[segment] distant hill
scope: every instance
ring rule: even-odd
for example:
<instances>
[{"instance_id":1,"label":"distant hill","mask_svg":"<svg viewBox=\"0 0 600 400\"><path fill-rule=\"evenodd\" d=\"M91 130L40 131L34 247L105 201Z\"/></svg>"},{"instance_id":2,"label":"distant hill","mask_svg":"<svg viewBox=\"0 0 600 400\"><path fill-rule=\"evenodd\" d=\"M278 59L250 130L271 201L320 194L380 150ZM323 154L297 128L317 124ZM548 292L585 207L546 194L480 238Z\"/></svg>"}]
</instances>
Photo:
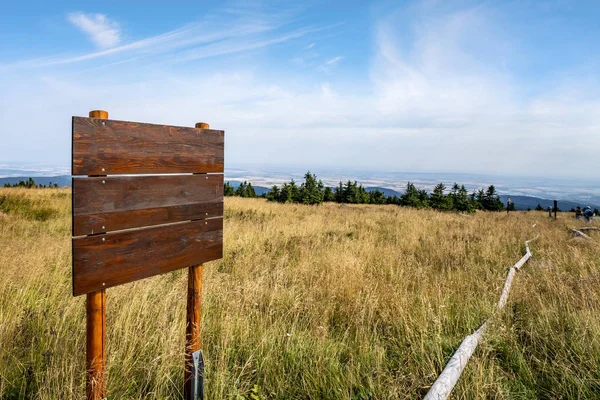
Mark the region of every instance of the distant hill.
<instances>
[{"instance_id":1,"label":"distant hill","mask_svg":"<svg viewBox=\"0 0 600 400\"><path fill-rule=\"evenodd\" d=\"M527 210L528 208L535 209L539 203L545 210L548 207L553 207L553 200L542 199L537 197L523 196L501 195L500 198L505 205L508 197L513 201L517 210ZM578 203L571 201L562 200L558 200L558 208L563 211L568 211L572 208L576 208L577 206L584 207L589 205L593 208L600 208L600 206L592 204Z\"/></svg>"},{"instance_id":2,"label":"distant hill","mask_svg":"<svg viewBox=\"0 0 600 400\"><path fill-rule=\"evenodd\" d=\"M255 192L258 196L260 196L269 192L270 188L265 187L261 186L256 186L252 185L253 188ZM229 182L234 189L238 188L241 182L237 181L229 181Z\"/></svg>"},{"instance_id":3,"label":"distant hill","mask_svg":"<svg viewBox=\"0 0 600 400\"><path fill-rule=\"evenodd\" d=\"M401 196L401 193L395 190L387 188L381 187L365 187L366 192L373 192L377 190L381 192L386 196Z\"/></svg>"}]
</instances>

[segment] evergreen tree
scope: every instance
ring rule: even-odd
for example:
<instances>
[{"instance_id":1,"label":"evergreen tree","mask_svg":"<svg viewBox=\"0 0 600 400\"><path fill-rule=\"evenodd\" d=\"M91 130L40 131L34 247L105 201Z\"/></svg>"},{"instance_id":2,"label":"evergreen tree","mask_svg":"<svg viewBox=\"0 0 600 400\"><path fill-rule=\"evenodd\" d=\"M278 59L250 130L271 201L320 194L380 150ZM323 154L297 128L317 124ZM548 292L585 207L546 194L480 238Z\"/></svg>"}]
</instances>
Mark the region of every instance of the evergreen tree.
<instances>
[{"instance_id":1,"label":"evergreen tree","mask_svg":"<svg viewBox=\"0 0 600 400\"><path fill-rule=\"evenodd\" d=\"M452 187L447 197L448 197L449 208L453 210L456 210L456 202L458 194L458 193L460 189L459 185L455 182Z\"/></svg>"},{"instance_id":2,"label":"evergreen tree","mask_svg":"<svg viewBox=\"0 0 600 400\"><path fill-rule=\"evenodd\" d=\"M299 192L299 202L306 204L321 204L324 198L323 185L322 181L317 181L316 176L308 172L304 175L305 181L300 187Z\"/></svg>"},{"instance_id":3,"label":"evergreen tree","mask_svg":"<svg viewBox=\"0 0 600 400\"><path fill-rule=\"evenodd\" d=\"M247 196L247 197L252 198L256 198L257 196L255 192L254 188L253 188L251 183L248 183L246 190Z\"/></svg>"},{"instance_id":4,"label":"evergreen tree","mask_svg":"<svg viewBox=\"0 0 600 400\"><path fill-rule=\"evenodd\" d=\"M451 203L451 199L445 196L444 192L446 188L444 184L440 183L435 186L430 197L429 201L431 207L437 210L444 211L451 209L452 204Z\"/></svg>"},{"instance_id":5,"label":"evergreen tree","mask_svg":"<svg viewBox=\"0 0 600 400\"><path fill-rule=\"evenodd\" d=\"M272 201L279 201L280 197L280 191L278 186L274 185L271 189L266 195L267 200Z\"/></svg>"},{"instance_id":6,"label":"evergreen tree","mask_svg":"<svg viewBox=\"0 0 600 400\"><path fill-rule=\"evenodd\" d=\"M386 200L385 196L382 192L377 189L376 190L369 193L369 198L370 196L369 203L372 204L385 204Z\"/></svg>"},{"instance_id":7,"label":"evergreen tree","mask_svg":"<svg viewBox=\"0 0 600 400\"><path fill-rule=\"evenodd\" d=\"M541 204L538 203L538 204L535 209L537 211L544 211L544 209L541 205Z\"/></svg>"},{"instance_id":8,"label":"evergreen tree","mask_svg":"<svg viewBox=\"0 0 600 400\"><path fill-rule=\"evenodd\" d=\"M324 195L323 201L328 202L332 202L336 201L336 197L331 187L327 186L324 190Z\"/></svg>"},{"instance_id":9,"label":"evergreen tree","mask_svg":"<svg viewBox=\"0 0 600 400\"><path fill-rule=\"evenodd\" d=\"M400 205L400 198L396 195L392 196L387 196L386 200L386 204Z\"/></svg>"},{"instance_id":10,"label":"evergreen tree","mask_svg":"<svg viewBox=\"0 0 600 400\"><path fill-rule=\"evenodd\" d=\"M423 189L418 189L417 192L417 197L419 201L419 207L426 208L426 207L430 207L430 199L428 193Z\"/></svg>"},{"instance_id":11,"label":"evergreen tree","mask_svg":"<svg viewBox=\"0 0 600 400\"><path fill-rule=\"evenodd\" d=\"M482 204L484 209L488 211L500 211L504 210L504 206L497 193L494 185L490 185L484 195Z\"/></svg>"},{"instance_id":12,"label":"evergreen tree","mask_svg":"<svg viewBox=\"0 0 600 400\"><path fill-rule=\"evenodd\" d=\"M293 196L290 184L286 183L282 186L282 187L280 192L278 201L281 203L289 203L293 202Z\"/></svg>"},{"instance_id":13,"label":"evergreen tree","mask_svg":"<svg viewBox=\"0 0 600 400\"><path fill-rule=\"evenodd\" d=\"M235 191L232 185L228 182L224 183L224 196L233 196L235 195Z\"/></svg>"},{"instance_id":14,"label":"evergreen tree","mask_svg":"<svg viewBox=\"0 0 600 400\"><path fill-rule=\"evenodd\" d=\"M245 181L241 183L235 191L235 195L240 197L247 198L256 198L257 196L254 189L251 184Z\"/></svg>"},{"instance_id":15,"label":"evergreen tree","mask_svg":"<svg viewBox=\"0 0 600 400\"><path fill-rule=\"evenodd\" d=\"M400 198L400 205L404 206L413 207L422 207L423 205L419 197L419 192L414 185L410 182L408 182L405 191Z\"/></svg>"},{"instance_id":16,"label":"evergreen tree","mask_svg":"<svg viewBox=\"0 0 600 400\"><path fill-rule=\"evenodd\" d=\"M289 188L291 196L291 202L292 202L296 203L301 202L300 191L294 180L295 179L292 179L289 184Z\"/></svg>"},{"instance_id":17,"label":"evergreen tree","mask_svg":"<svg viewBox=\"0 0 600 400\"><path fill-rule=\"evenodd\" d=\"M453 209L460 212L473 212L474 210L473 204L469 198L467 190L464 185L461 185L455 192L453 196ZM454 184L457 186L459 185Z\"/></svg>"},{"instance_id":18,"label":"evergreen tree","mask_svg":"<svg viewBox=\"0 0 600 400\"><path fill-rule=\"evenodd\" d=\"M338 203L344 203L344 187L341 181L340 181L339 185L335 188L334 193L335 201Z\"/></svg>"}]
</instances>

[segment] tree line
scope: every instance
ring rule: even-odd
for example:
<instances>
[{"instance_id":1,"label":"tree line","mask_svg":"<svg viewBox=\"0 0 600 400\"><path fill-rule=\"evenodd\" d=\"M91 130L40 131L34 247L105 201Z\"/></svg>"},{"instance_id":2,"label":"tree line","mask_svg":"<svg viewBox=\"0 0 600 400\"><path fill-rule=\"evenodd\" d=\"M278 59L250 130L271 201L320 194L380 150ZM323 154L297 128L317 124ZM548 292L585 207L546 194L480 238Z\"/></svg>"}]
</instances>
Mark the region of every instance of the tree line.
<instances>
[{"instance_id":1,"label":"tree line","mask_svg":"<svg viewBox=\"0 0 600 400\"><path fill-rule=\"evenodd\" d=\"M435 186L431 194L422 189L417 189L413 183L408 181L405 192L401 195L387 196L378 189L369 191L355 181L340 182L334 189L326 185L313 174L307 172L304 176L304 182L298 185L293 179L280 186L275 185L266 193L262 196L271 201L282 203L295 203L312 205L327 202L332 202L352 204L391 204L419 208L430 208L442 211L456 211L470 213L476 210L499 211L506 210L493 184L485 190L481 189L469 193L465 187L456 183L449 189L442 183ZM235 189L228 182L224 184L224 196L258 197L251 183L243 182ZM514 203L508 203L509 210L514 209Z\"/></svg>"},{"instance_id":2,"label":"tree line","mask_svg":"<svg viewBox=\"0 0 600 400\"><path fill-rule=\"evenodd\" d=\"M55 183L49 182L48 185L40 184L36 184L35 180L33 178L29 177L26 181L21 180L17 183L12 184L8 183L4 183L4 188L29 188L27 189L34 188L57 188L59 187L57 183Z\"/></svg>"}]
</instances>

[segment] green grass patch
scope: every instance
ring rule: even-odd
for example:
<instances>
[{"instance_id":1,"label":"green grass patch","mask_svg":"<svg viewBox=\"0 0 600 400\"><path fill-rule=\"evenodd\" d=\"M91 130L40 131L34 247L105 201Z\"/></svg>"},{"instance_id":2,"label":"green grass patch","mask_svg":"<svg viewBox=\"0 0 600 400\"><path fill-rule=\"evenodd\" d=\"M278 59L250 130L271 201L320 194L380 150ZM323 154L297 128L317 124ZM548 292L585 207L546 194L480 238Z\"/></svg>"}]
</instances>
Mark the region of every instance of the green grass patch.
<instances>
[{"instance_id":1,"label":"green grass patch","mask_svg":"<svg viewBox=\"0 0 600 400\"><path fill-rule=\"evenodd\" d=\"M45 221L53 217L57 214L56 210L43 204L44 203L37 202L19 195L6 194L4 195L0 195L0 211L7 214L13 214L30 220Z\"/></svg>"}]
</instances>

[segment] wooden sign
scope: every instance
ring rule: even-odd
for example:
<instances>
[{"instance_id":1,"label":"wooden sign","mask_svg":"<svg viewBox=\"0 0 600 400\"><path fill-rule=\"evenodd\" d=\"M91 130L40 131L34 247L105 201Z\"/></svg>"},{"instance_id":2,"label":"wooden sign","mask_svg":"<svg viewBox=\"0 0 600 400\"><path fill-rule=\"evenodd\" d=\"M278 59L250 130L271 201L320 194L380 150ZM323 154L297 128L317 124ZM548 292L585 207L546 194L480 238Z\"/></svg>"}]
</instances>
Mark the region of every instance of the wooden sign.
<instances>
[{"instance_id":1,"label":"wooden sign","mask_svg":"<svg viewBox=\"0 0 600 400\"><path fill-rule=\"evenodd\" d=\"M224 131L208 129L208 124L200 123L191 128L109 120L107 111L90 111L90 118L72 117L72 169L73 181L72 208L73 296L87 294L87 398L96 400L106 397L105 366L105 326L106 288L134 281L178 269L189 267L188 282L186 344L186 384L184 391L186 399L191 397L189 365L193 354L200 352L200 305L202 282L202 263L221 258L223 250L223 201Z\"/></svg>"},{"instance_id":2,"label":"wooden sign","mask_svg":"<svg viewBox=\"0 0 600 400\"><path fill-rule=\"evenodd\" d=\"M195 265L222 257L223 171L224 135L222 131L167 126L90 118L73 117L73 124L73 282L73 294L76 296L170 271ZM149 173L178 175L144 175Z\"/></svg>"}]
</instances>

